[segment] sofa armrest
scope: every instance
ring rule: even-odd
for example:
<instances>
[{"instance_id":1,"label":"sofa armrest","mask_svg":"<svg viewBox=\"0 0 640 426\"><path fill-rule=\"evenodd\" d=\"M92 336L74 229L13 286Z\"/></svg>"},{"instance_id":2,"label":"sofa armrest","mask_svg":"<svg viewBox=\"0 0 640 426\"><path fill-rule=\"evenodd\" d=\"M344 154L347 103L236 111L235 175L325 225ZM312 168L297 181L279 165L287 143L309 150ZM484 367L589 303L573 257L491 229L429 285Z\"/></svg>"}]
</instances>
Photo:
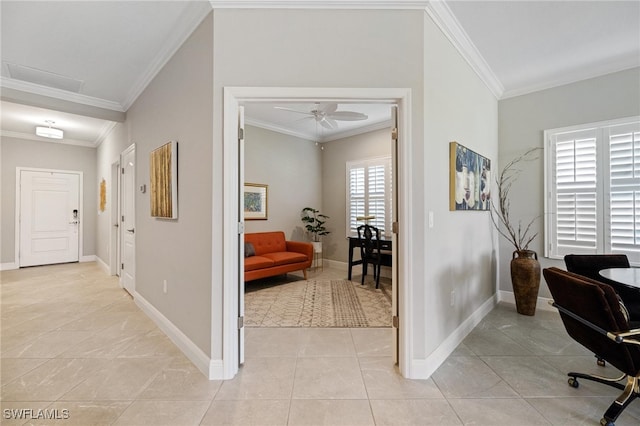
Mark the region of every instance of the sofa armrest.
<instances>
[{"instance_id":1,"label":"sofa armrest","mask_svg":"<svg viewBox=\"0 0 640 426\"><path fill-rule=\"evenodd\" d=\"M310 261L313 259L313 245L309 243L304 242L292 241L286 241L286 245L287 251L300 253L306 255Z\"/></svg>"}]
</instances>

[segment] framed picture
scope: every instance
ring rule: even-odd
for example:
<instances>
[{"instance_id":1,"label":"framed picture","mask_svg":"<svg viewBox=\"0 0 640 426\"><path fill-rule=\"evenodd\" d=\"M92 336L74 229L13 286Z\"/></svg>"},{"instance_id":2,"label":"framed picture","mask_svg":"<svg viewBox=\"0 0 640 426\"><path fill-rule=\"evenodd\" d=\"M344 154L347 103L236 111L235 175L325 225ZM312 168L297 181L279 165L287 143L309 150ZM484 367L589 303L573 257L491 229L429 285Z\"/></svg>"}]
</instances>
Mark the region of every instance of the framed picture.
<instances>
[{"instance_id":1,"label":"framed picture","mask_svg":"<svg viewBox=\"0 0 640 426\"><path fill-rule=\"evenodd\" d=\"M463 210L477 210L486 211L490 210L491 165L490 160L454 141L450 143L450 211Z\"/></svg>"},{"instance_id":2,"label":"framed picture","mask_svg":"<svg viewBox=\"0 0 640 426\"><path fill-rule=\"evenodd\" d=\"M244 220L266 220L268 217L268 185L251 183L245 183L244 188Z\"/></svg>"},{"instance_id":3,"label":"framed picture","mask_svg":"<svg viewBox=\"0 0 640 426\"><path fill-rule=\"evenodd\" d=\"M176 141L171 141L152 151L150 155L150 192L151 214L152 217L168 219L178 219L178 145Z\"/></svg>"}]
</instances>

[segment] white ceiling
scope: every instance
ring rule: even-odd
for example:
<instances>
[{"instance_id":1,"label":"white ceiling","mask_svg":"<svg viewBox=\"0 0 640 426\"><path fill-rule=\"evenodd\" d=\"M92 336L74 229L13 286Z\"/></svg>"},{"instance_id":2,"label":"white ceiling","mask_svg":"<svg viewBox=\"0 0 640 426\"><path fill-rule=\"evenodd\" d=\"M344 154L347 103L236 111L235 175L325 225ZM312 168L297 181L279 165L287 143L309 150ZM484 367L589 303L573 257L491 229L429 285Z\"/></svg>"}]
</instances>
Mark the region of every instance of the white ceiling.
<instances>
[{"instance_id":1,"label":"white ceiling","mask_svg":"<svg viewBox=\"0 0 640 426\"><path fill-rule=\"evenodd\" d=\"M132 1L11 1L1 0L1 52L0 83L3 99L0 114L2 135L36 139L35 126L49 119L66 132L64 142L97 146L113 124L113 117L101 116L100 111L112 111L119 114L126 111L175 51L214 6L256 7L260 5L260 0ZM634 67L640 66L640 1L443 1L395 0L397 6L425 8L499 99ZM323 129L323 134L315 135L316 126L313 120L300 121L266 103L247 105L248 122L309 138L326 140L337 137ZM388 119L388 105L340 105L339 109L359 111L369 114L370 120L358 122L340 122L340 131L354 132L352 125L376 126ZM56 108L51 99L79 105L72 111L83 115L47 111L41 107ZM379 0L351 0L348 7L378 5L382 7L390 2ZM301 0L281 0L270 3L286 7L302 7L310 2ZM291 108L311 110L314 104L286 104ZM339 3L331 2L334 7L341 7Z\"/></svg>"}]
</instances>

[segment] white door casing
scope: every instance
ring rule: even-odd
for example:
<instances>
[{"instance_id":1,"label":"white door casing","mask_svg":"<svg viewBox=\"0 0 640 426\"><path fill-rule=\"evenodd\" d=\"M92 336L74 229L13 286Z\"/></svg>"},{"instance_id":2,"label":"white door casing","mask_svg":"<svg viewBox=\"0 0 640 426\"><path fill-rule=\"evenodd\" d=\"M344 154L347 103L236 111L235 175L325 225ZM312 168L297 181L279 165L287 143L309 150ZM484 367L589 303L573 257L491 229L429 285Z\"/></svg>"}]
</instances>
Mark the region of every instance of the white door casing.
<instances>
[{"instance_id":1,"label":"white door casing","mask_svg":"<svg viewBox=\"0 0 640 426\"><path fill-rule=\"evenodd\" d=\"M399 249L397 228L398 220L398 178L399 174L398 165L398 142L399 138L398 131L398 107L394 105L391 109L392 122L390 140L391 138L392 168L392 199L393 203L392 210L392 221L393 225L392 240L393 253L392 260L392 315L395 319L392 327L393 339L393 360L394 364L399 364L399 342L400 328L398 300L398 261L401 257L401 253Z\"/></svg>"},{"instance_id":2,"label":"white door casing","mask_svg":"<svg viewBox=\"0 0 640 426\"><path fill-rule=\"evenodd\" d=\"M244 364L244 358L244 299L245 288L244 275L244 190L238 191L238 216L239 220L238 233L238 285L239 283L238 293L240 296L238 299L239 330L238 334L239 364ZM238 166L238 180L242 189L244 181L244 129L245 125L244 118L244 107L240 106L238 109L238 157L239 162Z\"/></svg>"},{"instance_id":3,"label":"white door casing","mask_svg":"<svg viewBox=\"0 0 640 426\"><path fill-rule=\"evenodd\" d=\"M119 161L112 164L110 186L111 190L109 191L110 197L108 203L110 207L109 251L109 266L110 274L120 276L120 234L119 230L120 224L120 178L121 174Z\"/></svg>"},{"instance_id":4,"label":"white door casing","mask_svg":"<svg viewBox=\"0 0 640 426\"><path fill-rule=\"evenodd\" d=\"M240 260L235 257L239 254L237 227L241 220L237 207L237 198L241 190L238 169L239 165L238 122L240 104L244 102L291 102L325 101L349 103L362 102L398 104L399 135L397 189L399 231L397 237L398 246L393 247L400 253L406 253L396 263L397 303L401 327L398 334L398 361L400 372L404 377L412 378L412 342L413 327L410 319L412 315L412 289L409 283L413 281L412 272L407 254L413 242L413 237L407 230L412 229L411 208L411 152L412 144L410 136L411 120L411 90L403 88L313 88L269 87L225 87L223 98L223 170L223 252L232 254L223 260L223 277L222 364L218 373L209 376L225 380L233 378L239 369L240 350L237 320L239 313L240 299L238 280ZM214 240L220 237L212 234Z\"/></svg>"},{"instance_id":5,"label":"white door casing","mask_svg":"<svg viewBox=\"0 0 640 426\"><path fill-rule=\"evenodd\" d=\"M19 267L53 264L79 261L81 228L81 188L82 172L29 169L17 168L17 188L16 217L19 224L16 228L18 235L16 239L18 250L17 262Z\"/></svg>"},{"instance_id":6,"label":"white door casing","mask_svg":"<svg viewBox=\"0 0 640 426\"><path fill-rule=\"evenodd\" d=\"M126 150L122 152L120 161L121 171L121 198L120 238L121 244L121 271L120 278L121 286L133 296L135 293L135 188L135 144L131 144Z\"/></svg>"}]
</instances>

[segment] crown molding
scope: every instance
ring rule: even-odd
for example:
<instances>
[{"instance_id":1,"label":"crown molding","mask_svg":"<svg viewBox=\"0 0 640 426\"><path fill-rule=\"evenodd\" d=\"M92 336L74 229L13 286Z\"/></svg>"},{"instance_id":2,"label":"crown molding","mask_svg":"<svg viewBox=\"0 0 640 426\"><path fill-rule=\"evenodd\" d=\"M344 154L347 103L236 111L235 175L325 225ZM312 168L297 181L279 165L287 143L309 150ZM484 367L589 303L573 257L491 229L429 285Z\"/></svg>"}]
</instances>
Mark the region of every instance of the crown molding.
<instances>
[{"instance_id":1,"label":"crown molding","mask_svg":"<svg viewBox=\"0 0 640 426\"><path fill-rule=\"evenodd\" d=\"M263 121L250 118L245 116L245 125L249 125L271 131L307 140L312 141L316 141L317 138L313 134L302 132L292 130L287 128Z\"/></svg>"},{"instance_id":2,"label":"crown molding","mask_svg":"<svg viewBox=\"0 0 640 426\"><path fill-rule=\"evenodd\" d=\"M212 8L217 9L229 8L240 9L345 9L419 9L423 10L429 4L429 0L208 0Z\"/></svg>"},{"instance_id":3,"label":"crown molding","mask_svg":"<svg viewBox=\"0 0 640 426\"><path fill-rule=\"evenodd\" d=\"M162 49L142 76L137 81L122 104L123 111L127 111L135 101L183 44L212 10L208 2L203 1L195 2L193 7L188 7L180 17L178 21L172 29L170 38L164 42Z\"/></svg>"},{"instance_id":4,"label":"crown molding","mask_svg":"<svg viewBox=\"0 0 640 426\"><path fill-rule=\"evenodd\" d=\"M12 79L0 76L0 87L11 89L38 95L90 106L120 112L125 112L122 106L117 102L107 100L67 91L48 87L28 82Z\"/></svg>"},{"instance_id":5,"label":"crown molding","mask_svg":"<svg viewBox=\"0 0 640 426\"><path fill-rule=\"evenodd\" d=\"M504 87L464 30L444 0L438 1L430 1L426 7L427 13L459 52L496 98L499 99L503 96L504 91Z\"/></svg>"},{"instance_id":6,"label":"crown molding","mask_svg":"<svg viewBox=\"0 0 640 426\"><path fill-rule=\"evenodd\" d=\"M34 134L4 130L0 130L0 136L5 137L10 137L20 139L42 142L57 144L71 145L84 147L91 148L96 148L95 144L91 142L72 139L67 138L61 139L52 139L48 138L40 137Z\"/></svg>"},{"instance_id":7,"label":"crown molding","mask_svg":"<svg viewBox=\"0 0 640 426\"><path fill-rule=\"evenodd\" d=\"M117 122L110 121L106 121L100 130L99 134L98 135L94 141L94 146L96 147L100 145L112 131L115 127L117 124Z\"/></svg>"}]
</instances>

